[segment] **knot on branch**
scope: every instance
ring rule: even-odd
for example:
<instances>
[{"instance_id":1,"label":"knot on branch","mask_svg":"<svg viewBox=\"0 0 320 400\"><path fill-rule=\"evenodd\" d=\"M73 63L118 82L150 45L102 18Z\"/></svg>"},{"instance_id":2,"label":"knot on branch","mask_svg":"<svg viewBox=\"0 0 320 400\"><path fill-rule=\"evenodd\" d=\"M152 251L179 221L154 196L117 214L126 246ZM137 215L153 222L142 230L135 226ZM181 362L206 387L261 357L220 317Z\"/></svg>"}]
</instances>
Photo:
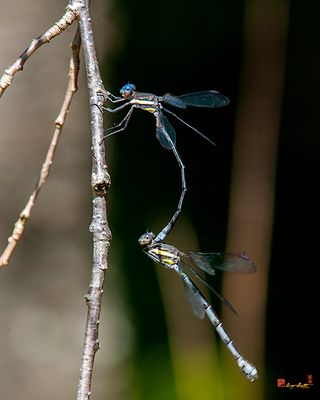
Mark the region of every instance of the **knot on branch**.
<instances>
[{"instance_id":1,"label":"knot on branch","mask_svg":"<svg viewBox=\"0 0 320 400\"><path fill-rule=\"evenodd\" d=\"M111 184L110 182L104 182L102 183L96 183L92 188L94 196L100 196L98 197L105 196L106 196L108 190Z\"/></svg>"}]
</instances>

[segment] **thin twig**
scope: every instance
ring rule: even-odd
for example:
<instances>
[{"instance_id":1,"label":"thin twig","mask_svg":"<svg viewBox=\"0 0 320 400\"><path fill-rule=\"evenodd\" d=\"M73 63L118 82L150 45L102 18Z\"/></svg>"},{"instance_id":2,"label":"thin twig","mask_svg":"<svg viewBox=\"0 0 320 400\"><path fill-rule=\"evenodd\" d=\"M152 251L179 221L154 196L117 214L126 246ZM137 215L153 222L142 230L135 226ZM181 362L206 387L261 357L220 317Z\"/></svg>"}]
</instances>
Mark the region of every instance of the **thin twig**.
<instances>
[{"instance_id":1,"label":"thin twig","mask_svg":"<svg viewBox=\"0 0 320 400\"><path fill-rule=\"evenodd\" d=\"M19 218L15 224L12 235L9 237L7 246L0 258L0 268L8 266L11 257L17 245L23 234L27 222L30 218L32 210L34 206L39 193L46 180L49 175L55 153L61 134L64 123L73 97L77 89L77 81L79 69L79 55L81 39L80 38L79 27L78 27L71 45L72 53L69 66L69 80L62 106L58 116L55 121L55 128L50 145L37 182L33 191L26 205L20 214Z\"/></svg>"},{"instance_id":2,"label":"thin twig","mask_svg":"<svg viewBox=\"0 0 320 400\"><path fill-rule=\"evenodd\" d=\"M11 83L14 77L17 72L22 70L25 63L32 54L41 46L46 43L49 43L53 38L57 36L70 25L76 20L77 16L74 11L72 1L70 1L67 7L64 15L48 30L43 34L37 38L33 39L30 45L10 67L5 70L3 75L0 79L0 98Z\"/></svg>"},{"instance_id":3,"label":"thin twig","mask_svg":"<svg viewBox=\"0 0 320 400\"><path fill-rule=\"evenodd\" d=\"M79 18L81 37L86 69L88 87L90 104L90 113L92 144L92 167L91 184L93 196L93 215L90 230L93 236L93 258L92 271L88 291L85 297L87 303L88 309L81 367L77 393L77 400L89 400L91 393L92 378L95 355L99 347L99 323L105 273L107 266L107 258L111 237L111 233L107 222L106 201L106 195L111 182L107 169L105 158L105 151L104 147L101 143L104 135L102 106L104 101L102 94L106 93L103 87L100 75L96 54L90 15L89 12L89 0L83 0L83 7L79 12Z\"/></svg>"}]
</instances>

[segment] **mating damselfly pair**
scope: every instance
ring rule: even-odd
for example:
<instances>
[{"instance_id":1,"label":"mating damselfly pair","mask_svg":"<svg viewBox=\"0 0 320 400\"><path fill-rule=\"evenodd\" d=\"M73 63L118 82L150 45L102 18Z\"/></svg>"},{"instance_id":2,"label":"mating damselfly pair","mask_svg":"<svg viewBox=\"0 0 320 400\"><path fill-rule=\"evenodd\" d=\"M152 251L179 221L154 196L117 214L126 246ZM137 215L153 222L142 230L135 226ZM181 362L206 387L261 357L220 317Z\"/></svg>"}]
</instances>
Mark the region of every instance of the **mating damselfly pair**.
<instances>
[{"instance_id":1,"label":"mating damselfly pair","mask_svg":"<svg viewBox=\"0 0 320 400\"><path fill-rule=\"evenodd\" d=\"M140 237L139 242L148 257L162 266L175 271L182 279L189 302L195 315L199 318L203 318L206 314L223 342L231 353L240 369L248 380L252 381L258 378L257 369L240 354L212 307L206 300L200 290L185 271L187 269L219 297L222 302L235 312L234 308L225 298L221 296L209 285L201 277L184 259L188 259L200 269L213 276L216 268L228 272L251 273L256 271L256 267L250 259L244 254L202 253L190 252L186 254L172 246L162 242L172 229L182 210L182 206L186 190L185 168L176 148L176 132L162 111L164 111L171 115L190 128L213 145L212 141L200 131L189 124L170 110L164 107L163 103L185 110L188 106L212 108L224 106L229 103L228 98L221 93L211 90L176 96L169 94L158 96L148 93L137 92L133 84L125 84L120 91L122 97L118 97L107 92L108 98L112 103L125 102L116 108L103 107L106 111L114 113L129 107L129 110L122 120L111 128L111 132L104 137L105 138L126 129L134 108L139 108L154 114L156 122L156 136L160 143L165 149L172 150L180 168L181 174L181 190L180 197L176 211L168 223L156 237L153 233L147 232Z\"/></svg>"}]
</instances>

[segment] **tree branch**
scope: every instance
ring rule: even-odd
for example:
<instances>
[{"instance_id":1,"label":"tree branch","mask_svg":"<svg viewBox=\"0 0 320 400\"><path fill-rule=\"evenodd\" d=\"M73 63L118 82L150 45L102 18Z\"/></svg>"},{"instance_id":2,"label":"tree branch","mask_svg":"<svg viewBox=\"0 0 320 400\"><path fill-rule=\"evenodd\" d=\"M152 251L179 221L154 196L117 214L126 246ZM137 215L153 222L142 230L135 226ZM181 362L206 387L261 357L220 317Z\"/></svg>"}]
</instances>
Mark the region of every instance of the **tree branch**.
<instances>
[{"instance_id":1,"label":"tree branch","mask_svg":"<svg viewBox=\"0 0 320 400\"><path fill-rule=\"evenodd\" d=\"M89 96L92 145L92 166L91 185L93 196L93 214L90 227L93 237L93 257L92 272L89 287L85 297L88 309L80 376L77 393L77 400L88 400L91 394L92 375L95 355L99 347L99 322L105 272L107 268L107 259L111 236L107 220L106 201L107 191L111 184L111 180L107 170L103 140L104 135L102 106L104 102L111 94L104 89L99 70L95 49L89 9L89 0L70 0L62 18L51 27L48 31L38 38L33 40L30 45L16 61L13 65L8 68L0 79L0 97L11 83L15 74L22 69L25 62L41 45L49 41L77 19L79 20L79 28L84 55ZM80 41L78 31L74 42L72 58L70 63L69 82L65 98L60 113L55 122L56 128L36 186L27 204L15 225L13 233L9 239L9 244L0 259L2 266L8 265L9 260L17 244L23 233L25 226L40 190L49 174L54 154L71 101L77 87L77 78L79 66L79 49Z\"/></svg>"},{"instance_id":2,"label":"tree branch","mask_svg":"<svg viewBox=\"0 0 320 400\"><path fill-rule=\"evenodd\" d=\"M100 75L95 49L90 15L89 10L88 1L84 0L83 6L79 12L80 29L86 67L90 106L91 117L92 153L92 167L91 184L93 195L93 215L90 227L93 237L93 259L92 272L88 291L85 297L88 307L88 311L80 376L77 393L77 400L85 400L90 399L93 368L95 355L99 347L99 324L105 272L107 268L107 262L108 250L111 238L111 233L107 222L106 201L106 197L107 191L111 183L110 177L107 171L107 166L105 160L105 151L104 147L101 143L104 135L103 122L103 116L101 109L104 99L101 95L106 93L103 87Z\"/></svg>"},{"instance_id":3,"label":"tree branch","mask_svg":"<svg viewBox=\"0 0 320 400\"><path fill-rule=\"evenodd\" d=\"M0 268L8 266L11 257L17 245L23 234L27 222L30 218L32 210L34 206L39 193L46 180L49 175L55 153L62 131L63 126L73 97L77 89L77 81L79 69L79 60L80 42L81 44L79 29L78 27L71 45L72 53L69 66L69 79L67 89L61 109L58 116L55 121L55 130L44 162L38 180L32 193L26 205L20 214L19 218L16 222L12 234L8 239L8 243L6 248L0 258Z\"/></svg>"},{"instance_id":4,"label":"tree branch","mask_svg":"<svg viewBox=\"0 0 320 400\"><path fill-rule=\"evenodd\" d=\"M55 23L52 27L43 34L37 38L32 40L31 44L29 46L11 66L5 70L3 75L0 79L0 98L11 83L15 75L18 71L22 71L23 67L25 63L28 59L38 48L60 34L64 30L76 20L77 15L74 11L74 1L70 1L62 18Z\"/></svg>"}]
</instances>

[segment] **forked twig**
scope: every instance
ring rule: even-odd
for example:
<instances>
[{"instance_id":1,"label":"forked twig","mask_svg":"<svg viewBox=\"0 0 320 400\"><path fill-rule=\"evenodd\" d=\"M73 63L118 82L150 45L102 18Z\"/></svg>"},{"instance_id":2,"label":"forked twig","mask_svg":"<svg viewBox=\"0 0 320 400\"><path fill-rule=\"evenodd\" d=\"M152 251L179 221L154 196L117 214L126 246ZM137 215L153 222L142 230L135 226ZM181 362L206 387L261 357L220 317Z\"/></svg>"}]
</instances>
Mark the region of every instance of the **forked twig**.
<instances>
[{"instance_id":1,"label":"forked twig","mask_svg":"<svg viewBox=\"0 0 320 400\"><path fill-rule=\"evenodd\" d=\"M46 43L50 42L53 38L57 36L77 19L77 15L74 10L72 6L72 2L70 2L66 9L65 13L60 20L59 20L49 29L43 34L37 38L33 39L30 45L10 67L5 70L3 75L0 79L0 98L11 83L14 77L17 72L22 70L25 63L32 54L41 46Z\"/></svg>"},{"instance_id":2,"label":"forked twig","mask_svg":"<svg viewBox=\"0 0 320 400\"><path fill-rule=\"evenodd\" d=\"M44 162L42 166L38 180L32 193L26 205L20 214L19 218L14 225L14 229L11 236L9 237L7 246L0 258L0 268L8 266L11 257L17 245L23 234L27 222L30 218L32 210L39 193L49 174L55 153L62 131L63 126L73 97L77 89L77 81L79 69L79 54L81 41L80 36L79 27L78 27L71 45L72 53L69 66L69 77L68 84L62 106L58 116L55 121L55 128L49 148Z\"/></svg>"}]
</instances>

